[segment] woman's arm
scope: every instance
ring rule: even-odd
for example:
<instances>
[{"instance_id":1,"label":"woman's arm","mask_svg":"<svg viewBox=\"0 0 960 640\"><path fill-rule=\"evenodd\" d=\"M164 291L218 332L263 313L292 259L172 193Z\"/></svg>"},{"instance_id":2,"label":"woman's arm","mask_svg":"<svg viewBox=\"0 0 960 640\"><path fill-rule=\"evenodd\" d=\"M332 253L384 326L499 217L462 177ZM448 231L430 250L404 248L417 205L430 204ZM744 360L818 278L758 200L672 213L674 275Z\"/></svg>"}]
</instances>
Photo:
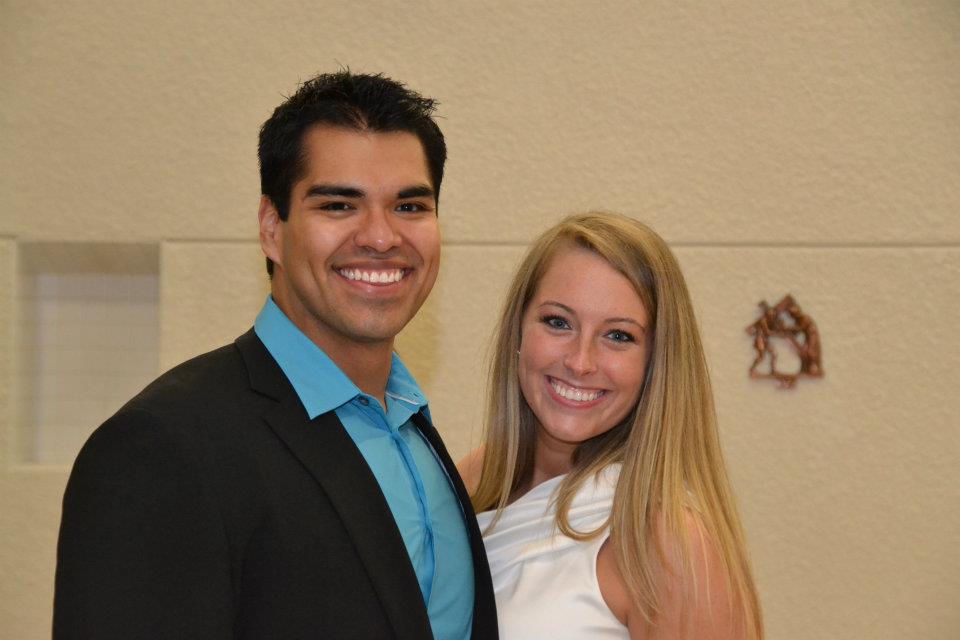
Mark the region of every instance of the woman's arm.
<instances>
[{"instance_id":1,"label":"woman's arm","mask_svg":"<svg viewBox=\"0 0 960 640\"><path fill-rule=\"evenodd\" d=\"M604 599L616 617L627 626L631 640L740 640L746 637L742 617L732 599L721 557L704 529L700 518L689 512L685 524L689 533L687 548L690 566L685 570L680 559L681 542L661 529L658 533L663 546L665 562L656 559L653 565L653 575L656 586L659 608L652 625L644 616L639 606L630 596L613 553L613 547L608 540L603 546L597 560L597 574Z\"/></svg>"}]
</instances>

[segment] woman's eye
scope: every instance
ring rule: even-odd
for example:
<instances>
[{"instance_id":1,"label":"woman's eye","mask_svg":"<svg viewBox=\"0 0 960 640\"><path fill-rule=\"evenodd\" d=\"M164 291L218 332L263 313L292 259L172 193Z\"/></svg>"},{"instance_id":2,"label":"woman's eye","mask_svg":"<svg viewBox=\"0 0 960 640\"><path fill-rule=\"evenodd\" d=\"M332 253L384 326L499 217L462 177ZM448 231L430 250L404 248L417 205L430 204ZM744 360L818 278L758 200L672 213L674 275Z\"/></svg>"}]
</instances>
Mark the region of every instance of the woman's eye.
<instances>
[{"instance_id":1,"label":"woman's eye","mask_svg":"<svg viewBox=\"0 0 960 640\"><path fill-rule=\"evenodd\" d=\"M553 329L565 329L569 327L569 323L563 318L558 316L546 316L540 319L544 324Z\"/></svg>"},{"instance_id":2,"label":"woman's eye","mask_svg":"<svg viewBox=\"0 0 960 640\"><path fill-rule=\"evenodd\" d=\"M634 336L627 332L620 330L613 330L607 334L607 337L611 339L616 342L620 342L625 343L635 342Z\"/></svg>"}]
</instances>

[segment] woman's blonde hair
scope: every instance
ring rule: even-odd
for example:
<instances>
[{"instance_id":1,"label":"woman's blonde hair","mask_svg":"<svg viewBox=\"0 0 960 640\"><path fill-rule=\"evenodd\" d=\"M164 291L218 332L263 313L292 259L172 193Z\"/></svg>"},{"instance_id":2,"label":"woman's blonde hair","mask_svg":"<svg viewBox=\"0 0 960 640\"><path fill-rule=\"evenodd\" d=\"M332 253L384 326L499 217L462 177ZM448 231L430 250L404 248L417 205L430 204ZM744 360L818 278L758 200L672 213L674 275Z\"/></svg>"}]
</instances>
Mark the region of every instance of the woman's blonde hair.
<instances>
[{"instance_id":1,"label":"woman's blonde hair","mask_svg":"<svg viewBox=\"0 0 960 640\"><path fill-rule=\"evenodd\" d=\"M761 616L743 537L722 458L707 367L688 291L677 261L663 239L647 226L619 214L596 212L570 216L540 236L526 253L507 295L491 355L489 400L486 418L482 470L472 499L476 510L502 509L531 483L537 420L521 393L517 372L523 315L553 257L563 248L578 247L593 251L630 280L650 318L652 339L640 400L625 420L605 433L582 443L575 451L572 468L557 489L557 525L564 534L580 540L598 536L605 528L590 532L573 531L567 515L572 500L585 481L611 463L622 462L609 523L614 555L632 599L651 623L659 610L654 564L664 557L657 530L680 542L680 567L690 570L688 517L692 511L715 547L727 573L731 605L738 608L749 638L762 638Z\"/></svg>"}]
</instances>

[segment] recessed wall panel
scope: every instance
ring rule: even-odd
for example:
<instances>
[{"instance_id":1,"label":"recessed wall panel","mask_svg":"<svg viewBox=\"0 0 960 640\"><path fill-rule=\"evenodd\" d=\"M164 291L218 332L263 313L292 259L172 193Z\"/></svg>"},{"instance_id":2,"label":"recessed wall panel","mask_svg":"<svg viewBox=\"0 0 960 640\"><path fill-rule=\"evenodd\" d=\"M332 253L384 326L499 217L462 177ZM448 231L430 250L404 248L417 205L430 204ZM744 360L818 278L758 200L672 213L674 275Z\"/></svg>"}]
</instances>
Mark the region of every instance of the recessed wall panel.
<instances>
[{"instance_id":1,"label":"recessed wall panel","mask_svg":"<svg viewBox=\"0 0 960 640\"><path fill-rule=\"evenodd\" d=\"M24 243L19 246L19 321L17 327L18 410L17 451L21 462L69 464L92 430L99 425L156 375L158 366L158 252L155 245L125 245L65 243Z\"/></svg>"}]
</instances>

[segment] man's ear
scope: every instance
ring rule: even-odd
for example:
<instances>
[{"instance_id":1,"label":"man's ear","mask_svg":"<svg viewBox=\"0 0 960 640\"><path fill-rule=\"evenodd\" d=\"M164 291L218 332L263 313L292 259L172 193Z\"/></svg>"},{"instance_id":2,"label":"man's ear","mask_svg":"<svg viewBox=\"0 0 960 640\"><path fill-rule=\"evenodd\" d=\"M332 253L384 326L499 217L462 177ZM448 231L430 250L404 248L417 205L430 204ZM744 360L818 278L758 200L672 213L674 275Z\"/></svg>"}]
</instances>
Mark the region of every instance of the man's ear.
<instances>
[{"instance_id":1,"label":"man's ear","mask_svg":"<svg viewBox=\"0 0 960 640\"><path fill-rule=\"evenodd\" d=\"M258 212L259 226L259 236L262 251L264 255L275 263L280 263L282 256L281 245L283 226L283 222L280 218L276 207L268 196L262 194Z\"/></svg>"}]
</instances>

